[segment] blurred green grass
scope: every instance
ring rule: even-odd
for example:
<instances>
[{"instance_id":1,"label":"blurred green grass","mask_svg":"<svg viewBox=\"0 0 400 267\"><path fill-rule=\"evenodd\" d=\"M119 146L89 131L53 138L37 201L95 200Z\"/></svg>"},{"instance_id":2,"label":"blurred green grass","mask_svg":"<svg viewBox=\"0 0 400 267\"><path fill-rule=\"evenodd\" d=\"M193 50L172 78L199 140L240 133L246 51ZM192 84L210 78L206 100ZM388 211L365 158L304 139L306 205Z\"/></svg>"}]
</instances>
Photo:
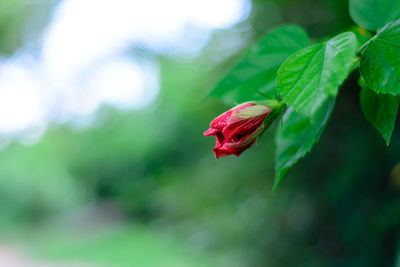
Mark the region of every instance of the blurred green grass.
<instances>
[{"instance_id":1,"label":"blurred green grass","mask_svg":"<svg viewBox=\"0 0 400 267\"><path fill-rule=\"evenodd\" d=\"M67 229L63 227L48 226L34 230L25 228L19 232L14 230L13 234L2 238L10 244L23 244L22 249L33 259L40 261L57 263L58 262L78 262L110 267L179 267L234 266L234 262L228 263L229 258L210 254L187 245L184 240L165 232L161 231L141 225L135 224L127 226L108 226L95 229Z\"/></svg>"}]
</instances>

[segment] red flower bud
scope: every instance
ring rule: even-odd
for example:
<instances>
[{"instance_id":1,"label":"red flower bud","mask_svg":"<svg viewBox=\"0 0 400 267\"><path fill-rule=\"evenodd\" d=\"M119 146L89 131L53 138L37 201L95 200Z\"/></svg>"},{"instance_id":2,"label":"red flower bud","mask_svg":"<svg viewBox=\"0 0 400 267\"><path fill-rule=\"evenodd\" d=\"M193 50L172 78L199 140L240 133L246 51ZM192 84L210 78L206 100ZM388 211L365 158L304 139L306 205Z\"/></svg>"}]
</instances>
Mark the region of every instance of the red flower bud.
<instances>
[{"instance_id":1,"label":"red flower bud","mask_svg":"<svg viewBox=\"0 0 400 267\"><path fill-rule=\"evenodd\" d=\"M247 102L231 109L214 119L210 124L210 128L204 134L204 136L209 136L214 135L216 139L216 144L213 149L216 158L234 154L237 158L242 152L252 146L267 127L264 122L271 109L270 107L262 105L254 104L251 102Z\"/></svg>"}]
</instances>

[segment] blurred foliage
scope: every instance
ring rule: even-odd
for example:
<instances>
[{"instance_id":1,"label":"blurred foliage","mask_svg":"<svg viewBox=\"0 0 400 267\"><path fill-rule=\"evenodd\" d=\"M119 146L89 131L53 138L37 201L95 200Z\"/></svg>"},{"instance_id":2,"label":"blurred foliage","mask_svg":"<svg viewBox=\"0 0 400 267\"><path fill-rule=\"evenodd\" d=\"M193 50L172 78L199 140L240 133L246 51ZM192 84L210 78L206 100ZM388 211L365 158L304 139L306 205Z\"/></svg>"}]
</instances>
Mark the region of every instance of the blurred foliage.
<instances>
[{"instance_id":1,"label":"blurred foliage","mask_svg":"<svg viewBox=\"0 0 400 267\"><path fill-rule=\"evenodd\" d=\"M334 34L353 24L348 12L348 0L337 0L333 1L329 0L253 0L253 15L252 24L253 28L256 33L265 33L265 29L277 24L286 23L291 23L298 24L306 28L308 33L315 38L319 38L328 34Z\"/></svg>"},{"instance_id":2,"label":"blurred foliage","mask_svg":"<svg viewBox=\"0 0 400 267\"><path fill-rule=\"evenodd\" d=\"M255 44L249 47L240 62L228 73L224 79L220 81L214 90L209 94L228 103L242 103L248 101L263 100L267 97L273 99L277 99L276 82L276 74L281 64L292 54L298 50L309 45L308 37L302 28L292 25L285 25L270 32L263 38Z\"/></svg>"},{"instance_id":3,"label":"blurred foliage","mask_svg":"<svg viewBox=\"0 0 400 267\"><path fill-rule=\"evenodd\" d=\"M18 50L21 46L28 44L28 48L34 47L35 43L32 39L37 36L48 21L49 16L55 1L51 0L36 0L32 1L22 0L0 0L0 34L1 38L0 45L0 55L11 55Z\"/></svg>"},{"instance_id":4,"label":"blurred foliage","mask_svg":"<svg viewBox=\"0 0 400 267\"><path fill-rule=\"evenodd\" d=\"M351 76L340 92L332 120L320 141L310 155L296 166L277 192L271 193L274 173L272 133L276 127L272 127L253 148L242 155L239 159L231 157L214 160L211 149L214 139L201 137L211 119L228 108L213 100L204 98L208 92L238 57L234 55L217 67L209 62L213 62L213 56L224 49L223 37L232 34L231 30L217 32L202 55L195 59L183 61L177 58L161 57L161 93L156 102L143 110L123 113L104 106L89 128L77 128L70 125L51 125L41 140L36 145L26 146L14 142L0 153L0 217L3 224L32 228L49 220L74 228L85 220L71 216L76 210L100 206L104 203L112 203L111 219L141 226L133 230L124 226L106 238L101 234L88 241L79 241L80 233L68 233L63 226L49 236L41 232L35 237L25 234L26 244L35 247L39 244L43 251L35 251L40 255L62 258L82 259L117 266L125 266L136 250L144 259L142 266L160 266L181 256L185 266L186 248L202 255L219 255L224 261L202 261L193 256L199 266L261 267L268 266L393 266L395 260L400 214L400 168L391 169L399 162L400 139L397 125L389 149L364 118L358 103L360 89L355 75ZM302 0L268 1L254 0L253 12L249 20L236 26L244 44L250 44L275 25L285 22L297 23L308 29L313 39L342 30L351 25L346 0ZM19 12L13 12L9 21L5 9L0 8L0 22L1 50L9 52L17 46L23 20ZM89 228L106 219L94 216L88 219ZM7 5L19 5L22 1L6 1ZM149 251L155 255L141 255L141 250L144 254ZM175 238L170 244L168 238Z\"/></svg>"},{"instance_id":5,"label":"blurred foliage","mask_svg":"<svg viewBox=\"0 0 400 267\"><path fill-rule=\"evenodd\" d=\"M2 37L2 41L0 43L0 52L5 53L12 53L16 47L21 46L21 35L19 34L21 29L24 24L23 16L26 11L23 7L22 1L17 0L15 1L0 1L0 36Z\"/></svg>"}]
</instances>

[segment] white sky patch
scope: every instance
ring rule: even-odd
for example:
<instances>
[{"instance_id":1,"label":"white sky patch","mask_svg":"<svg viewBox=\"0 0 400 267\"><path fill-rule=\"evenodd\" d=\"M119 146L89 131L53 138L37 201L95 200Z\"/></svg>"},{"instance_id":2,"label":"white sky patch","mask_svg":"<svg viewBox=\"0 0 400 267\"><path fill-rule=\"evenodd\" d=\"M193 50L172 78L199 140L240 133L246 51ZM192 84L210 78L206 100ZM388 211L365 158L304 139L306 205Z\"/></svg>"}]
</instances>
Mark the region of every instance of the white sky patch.
<instances>
[{"instance_id":1,"label":"white sky patch","mask_svg":"<svg viewBox=\"0 0 400 267\"><path fill-rule=\"evenodd\" d=\"M102 103L108 104L120 109L141 108L145 106L156 97L158 90L158 68L155 63L147 62L142 62L138 63L128 57L121 56L119 57L113 57L99 62L96 66L85 72L77 78L80 84L66 84L63 88L58 88L60 93L59 107L68 113L86 116L96 111Z\"/></svg>"},{"instance_id":2,"label":"white sky patch","mask_svg":"<svg viewBox=\"0 0 400 267\"><path fill-rule=\"evenodd\" d=\"M16 61L6 61L0 65L0 132L8 134L28 128L39 124L43 124L46 115L43 108L44 104L40 94L39 82L34 74L29 68L25 67L23 63Z\"/></svg>"},{"instance_id":3,"label":"white sky patch","mask_svg":"<svg viewBox=\"0 0 400 267\"><path fill-rule=\"evenodd\" d=\"M210 30L217 28L223 28L228 27L247 16L249 12L248 2L244 0L114 0L64 0L57 9L54 15L54 20L46 32L43 39L43 58L46 65L56 72L62 72L67 76L79 71L98 60L104 57L125 49L136 43L144 43L158 52L167 52L171 47L183 42L194 51L198 50L204 46L209 37ZM188 39L187 32L194 29L198 33Z\"/></svg>"},{"instance_id":4,"label":"white sky patch","mask_svg":"<svg viewBox=\"0 0 400 267\"><path fill-rule=\"evenodd\" d=\"M88 75L88 84L87 88L99 97L104 102L120 108L127 109L133 106L138 107L142 107L148 104L149 100L153 100L155 93L154 86L146 86L146 76L156 73L152 68L151 73L145 73L147 69L126 58L113 58L112 60L99 64L95 70Z\"/></svg>"},{"instance_id":5,"label":"white sky patch","mask_svg":"<svg viewBox=\"0 0 400 267\"><path fill-rule=\"evenodd\" d=\"M225 28L229 27L248 16L250 10L250 6L247 2L238 0L203 0L199 1L182 1L188 6L186 15L189 20L200 26L208 28Z\"/></svg>"},{"instance_id":6,"label":"white sky patch","mask_svg":"<svg viewBox=\"0 0 400 267\"><path fill-rule=\"evenodd\" d=\"M103 102L120 109L138 109L148 104L156 97L159 86L159 71L157 62L142 59L138 60L126 52L135 44L142 44L159 53L197 53L205 46L213 29L229 27L248 16L250 8L249 0L72 0L63 0L57 7L49 24L42 37L42 45L34 63L19 59L31 57L31 53L25 53L0 63L0 134L19 133L27 129L41 129L51 120L60 120L67 121L75 116L86 116L91 117Z\"/></svg>"}]
</instances>

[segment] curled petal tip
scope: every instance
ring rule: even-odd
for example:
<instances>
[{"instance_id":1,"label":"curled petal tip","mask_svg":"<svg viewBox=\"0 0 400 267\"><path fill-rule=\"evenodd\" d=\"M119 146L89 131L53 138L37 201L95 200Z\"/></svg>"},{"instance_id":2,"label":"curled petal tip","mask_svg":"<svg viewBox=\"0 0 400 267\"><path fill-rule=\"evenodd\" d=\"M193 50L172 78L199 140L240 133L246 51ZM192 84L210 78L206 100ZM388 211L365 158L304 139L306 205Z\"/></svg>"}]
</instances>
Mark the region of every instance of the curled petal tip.
<instances>
[{"instance_id":1,"label":"curled petal tip","mask_svg":"<svg viewBox=\"0 0 400 267\"><path fill-rule=\"evenodd\" d=\"M215 135L218 131L219 133L219 130L211 128L209 129L203 133L204 136L208 136Z\"/></svg>"},{"instance_id":2,"label":"curled petal tip","mask_svg":"<svg viewBox=\"0 0 400 267\"><path fill-rule=\"evenodd\" d=\"M215 158L218 158L230 155L231 153L220 148L213 148L213 151L215 155Z\"/></svg>"}]
</instances>

